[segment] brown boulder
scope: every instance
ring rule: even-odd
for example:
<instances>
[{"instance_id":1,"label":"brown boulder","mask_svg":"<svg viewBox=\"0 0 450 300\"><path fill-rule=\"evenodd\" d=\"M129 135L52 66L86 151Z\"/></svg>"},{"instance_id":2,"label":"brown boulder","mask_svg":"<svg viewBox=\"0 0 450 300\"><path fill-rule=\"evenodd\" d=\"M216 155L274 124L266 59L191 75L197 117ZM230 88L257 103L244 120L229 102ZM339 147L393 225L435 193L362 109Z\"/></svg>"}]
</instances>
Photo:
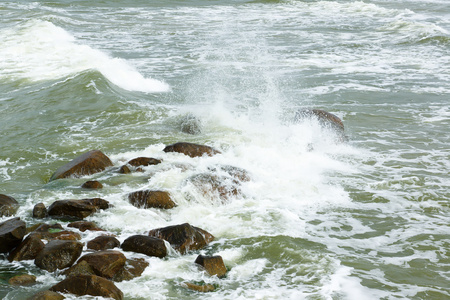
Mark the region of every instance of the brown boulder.
<instances>
[{"instance_id":1,"label":"brown boulder","mask_svg":"<svg viewBox=\"0 0 450 300\"><path fill-rule=\"evenodd\" d=\"M162 161L158 159L146 157L139 157L129 161L128 164L134 167L145 166L156 165L161 163Z\"/></svg>"},{"instance_id":2,"label":"brown boulder","mask_svg":"<svg viewBox=\"0 0 450 300\"><path fill-rule=\"evenodd\" d=\"M90 249L99 251L102 250L112 249L120 246L120 242L115 237L111 236L99 236L91 240L87 243L87 248Z\"/></svg>"},{"instance_id":3,"label":"brown boulder","mask_svg":"<svg viewBox=\"0 0 450 300\"><path fill-rule=\"evenodd\" d=\"M25 274L23 275L18 275L13 277L8 280L8 282L10 285L19 286L31 285L36 283L36 276L32 275Z\"/></svg>"},{"instance_id":4,"label":"brown boulder","mask_svg":"<svg viewBox=\"0 0 450 300\"><path fill-rule=\"evenodd\" d=\"M77 228L78 229L82 232L84 232L88 230L91 231L103 231L102 229L98 228L96 224L94 222L88 221L75 221L77 222L72 222L67 225L69 227Z\"/></svg>"},{"instance_id":5,"label":"brown boulder","mask_svg":"<svg viewBox=\"0 0 450 300\"><path fill-rule=\"evenodd\" d=\"M39 203L34 206L32 214L34 218L38 218L43 219L41 218L46 218L48 215L47 209L43 203Z\"/></svg>"},{"instance_id":6,"label":"brown boulder","mask_svg":"<svg viewBox=\"0 0 450 300\"><path fill-rule=\"evenodd\" d=\"M200 255L196 258L195 263L201 266L206 270L209 275L213 276L215 275L220 278L225 276L227 272L226 266L224 264L223 260L221 256L206 256Z\"/></svg>"},{"instance_id":7,"label":"brown boulder","mask_svg":"<svg viewBox=\"0 0 450 300\"><path fill-rule=\"evenodd\" d=\"M182 285L188 289L200 292L211 292L215 290L215 288L213 285L209 284L200 285L187 282L183 282Z\"/></svg>"},{"instance_id":8,"label":"brown boulder","mask_svg":"<svg viewBox=\"0 0 450 300\"><path fill-rule=\"evenodd\" d=\"M81 187L87 189L99 189L103 188L103 185L98 181L88 181L84 183Z\"/></svg>"},{"instance_id":9,"label":"brown boulder","mask_svg":"<svg viewBox=\"0 0 450 300\"><path fill-rule=\"evenodd\" d=\"M76 241L81 239L81 235L78 233L72 231L55 229L55 231L43 232L34 232L30 234L41 239L49 241L54 240L67 240Z\"/></svg>"},{"instance_id":10,"label":"brown boulder","mask_svg":"<svg viewBox=\"0 0 450 300\"><path fill-rule=\"evenodd\" d=\"M33 296L29 298L26 299L28 300L60 300L65 299L65 297L55 292L47 290L39 292Z\"/></svg>"},{"instance_id":11,"label":"brown boulder","mask_svg":"<svg viewBox=\"0 0 450 300\"><path fill-rule=\"evenodd\" d=\"M124 254L118 251L105 250L87 254L83 256L79 259L78 263L85 261L89 264L94 271L97 276L106 277L104 278L112 279L117 272L125 266L126 258Z\"/></svg>"},{"instance_id":12,"label":"brown boulder","mask_svg":"<svg viewBox=\"0 0 450 300\"><path fill-rule=\"evenodd\" d=\"M129 194L128 199L131 204L139 208L154 208L169 209L175 207L176 205L171 198L169 193L165 191L157 191L146 190L142 191L137 191Z\"/></svg>"},{"instance_id":13,"label":"brown boulder","mask_svg":"<svg viewBox=\"0 0 450 300\"><path fill-rule=\"evenodd\" d=\"M93 199L72 200L74 199L66 200L60 200L56 201L50 205L48 209L48 215L53 216L61 217L66 216L78 218L82 219L92 214L101 209L107 209L109 206L109 202L105 200L98 198L91 198Z\"/></svg>"},{"instance_id":14,"label":"brown boulder","mask_svg":"<svg viewBox=\"0 0 450 300\"><path fill-rule=\"evenodd\" d=\"M83 248L83 244L77 241L57 240L53 240L45 245L44 249L36 256L35 260L35 264L40 268L52 272L58 269L63 269L72 266L81 254Z\"/></svg>"},{"instance_id":15,"label":"brown boulder","mask_svg":"<svg viewBox=\"0 0 450 300\"><path fill-rule=\"evenodd\" d=\"M134 235L129 237L122 243L121 248L125 251L130 251L145 254L149 256L153 256L161 258L167 256L167 249L163 240L159 238L150 236L138 235Z\"/></svg>"},{"instance_id":16,"label":"brown boulder","mask_svg":"<svg viewBox=\"0 0 450 300\"><path fill-rule=\"evenodd\" d=\"M141 258L138 258L134 259L127 259L125 265L119 272L115 274L113 280L117 282L126 281L130 280L141 275L145 269L149 264L148 262Z\"/></svg>"},{"instance_id":17,"label":"brown boulder","mask_svg":"<svg viewBox=\"0 0 450 300\"><path fill-rule=\"evenodd\" d=\"M63 274L67 276L67 277L81 275L96 275L95 271L93 269L90 264L86 261L81 261L64 271Z\"/></svg>"},{"instance_id":18,"label":"brown boulder","mask_svg":"<svg viewBox=\"0 0 450 300\"><path fill-rule=\"evenodd\" d=\"M99 296L107 298L112 298L118 300L123 300L123 295L122 291L117 288L113 282L102 277L93 275L78 275L69 277L57 284L50 288L51 292L52 291L64 293L69 293L80 296L87 295L95 296Z\"/></svg>"},{"instance_id":19,"label":"brown boulder","mask_svg":"<svg viewBox=\"0 0 450 300\"><path fill-rule=\"evenodd\" d=\"M78 177L86 175L90 175L104 170L108 167L113 165L110 159L104 154L98 150L92 150L81 155L70 162L58 168L52 176L51 175L50 181L62 178L65 178L73 176Z\"/></svg>"},{"instance_id":20,"label":"brown boulder","mask_svg":"<svg viewBox=\"0 0 450 300\"><path fill-rule=\"evenodd\" d=\"M204 155L211 156L215 155L216 154L220 154L221 152L211 147L205 145L201 145L192 143L183 142L179 142L171 145L166 146L163 150L165 152L176 152L184 154L191 157L200 157Z\"/></svg>"},{"instance_id":21,"label":"brown boulder","mask_svg":"<svg viewBox=\"0 0 450 300\"><path fill-rule=\"evenodd\" d=\"M0 253L6 253L10 251L16 247L20 244L26 232L26 226L25 222L21 220L17 217L18 218L13 218L0 223Z\"/></svg>"},{"instance_id":22,"label":"brown boulder","mask_svg":"<svg viewBox=\"0 0 450 300\"><path fill-rule=\"evenodd\" d=\"M189 251L201 249L214 239L214 236L202 229L192 226L188 223L184 223L184 224L165 227L152 230L149 232L149 236L156 237L168 241L174 249L178 251L182 254L184 254Z\"/></svg>"},{"instance_id":23,"label":"brown boulder","mask_svg":"<svg viewBox=\"0 0 450 300\"><path fill-rule=\"evenodd\" d=\"M130 169L127 165L123 165L123 167L122 165L118 171L118 173L124 174L128 174L132 172L131 171Z\"/></svg>"},{"instance_id":24,"label":"brown boulder","mask_svg":"<svg viewBox=\"0 0 450 300\"><path fill-rule=\"evenodd\" d=\"M35 259L39 252L43 249L45 245L37 235L30 234L22 241L20 245L10 252L8 259L10 261L18 261Z\"/></svg>"},{"instance_id":25,"label":"brown boulder","mask_svg":"<svg viewBox=\"0 0 450 300\"><path fill-rule=\"evenodd\" d=\"M17 210L19 206L19 203L12 197L2 194L0 194L0 217L3 216L12 216Z\"/></svg>"}]
</instances>

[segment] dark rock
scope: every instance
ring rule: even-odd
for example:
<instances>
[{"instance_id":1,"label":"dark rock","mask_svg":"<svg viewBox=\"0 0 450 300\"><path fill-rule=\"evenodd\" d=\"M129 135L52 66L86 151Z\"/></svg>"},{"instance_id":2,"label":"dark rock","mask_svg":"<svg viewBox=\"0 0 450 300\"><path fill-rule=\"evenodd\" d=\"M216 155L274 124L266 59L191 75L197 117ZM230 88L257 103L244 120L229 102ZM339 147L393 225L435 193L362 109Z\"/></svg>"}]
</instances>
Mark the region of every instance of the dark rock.
<instances>
[{"instance_id":1,"label":"dark rock","mask_svg":"<svg viewBox=\"0 0 450 300\"><path fill-rule=\"evenodd\" d=\"M43 203L39 203L34 206L32 214L34 218L38 218L43 219L41 218L46 218L48 215L47 209Z\"/></svg>"},{"instance_id":2,"label":"dark rock","mask_svg":"<svg viewBox=\"0 0 450 300\"><path fill-rule=\"evenodd\" d=\"M0 223L0 253L6 253L10 251L16 247L20 244L26 232L26 224L21 220L17 217L18 218L13 218Z\"/></svg>"},{"instance_id":3,"label":"dark rock","mask_svg":"<svg viewBox=\"0 0 450 300\"><path fill-rule=\"evenodd\" d=\"M134 167L145 166L156 165L161 163L162 161L158 159L146 157L139 157L129 161L128 164Z\"/></svg>"},{"instance_id":4,"label":"dark rock","mask_svg":"<svg viewBox=\"0 0 450 300\"><path fill-rule=\"evenodd\" d=\"M123 295L122 291L117 288L113 282L102 277L93 275L78 275L69 277L57 284L50 288L51 292L52 291L64 293L69 293L80 296L87 295L95 296L99 296L107 298L112 298L118 300L123 300Z\"/></svg>"},{"instance_id":5,"label":"dark rock","mask_svg":"<svg viewBox=\"0 0 450 300\"><path fill-rule=\"evenodd\" d=\"M156 191L147 190L143 191L139 191L128 194L128 199L131 204L139 208L156 208L169 209L175 207L176 205L171 198L169 193L165 191Z\"/></svg>"},{"instance_id":6,"label":"dark rock","mask_svg":"<svg viewBox=\"0 0 450 300\"><path fill-rule=\"evenodd\" d=\"M78 221L70 223L66 226L79 229L82 232L84 232L88 230L91 231L103 231L102 229L98 228L96 224L94 222L88 221Z\"/></svg>"},{"instance_id":7,"label":"dark rock","mask_svg":"<svg viewBox=\"0 0 450 300\"><path fill-rule=\"evenodd\" d=\"M46 245L43 250L39 253L35 259L35 264L40 268L52 272L58 269L63 269L72 266L73 264L78 258L82 254L83 244L80 242L75 241L59 240L52 240Z\"/></svg>"},{"instance_id":8,"label":"dark rock","mask_svg":"<svg viewBox=\"0 0 450 300\"><path fill-rule=\"evenodd\" d=\"M194 135L199 134L201 133L202 125L200 119L195 116L192 114L188 114L184 116L183 116L180 121L180 127L181 131L185 133Z\"/></svg>"},{"instance_id":9,"label":"dark rock","mask_svg":"<svg viewBox=\"0 0 450 300\"><path fill-rule=\"evenodd\" d=\"M200 173L202 174L197 174L190 177L186 180L187 183L191 183L205 198L209 198L216 197L220 198L222 202L228 201L231 197L235 197L241 194L240 183L239 181L233 178L228 176L224 176L208 173Z\"/></svg>"},{"instance_id":10,"label":"dark rock","mask_svg":"<svg viewBox=\"0 0 450 300\"><path fill-rule=\"evenodd\" d=\"M189 289L200 292L211 292L215 290L215 288L213 285L209 284L200 285L187 282L184 282L182 285Z\"/></svg>"},{"instance_id":11,"label":"dark rock","mask_svg":"<svg viewBox=\"0 0 450 300\"><path fill-rule=\"evenodd\" d=\"M81 155L70 162L62 166L55 171L55 173L51 176L50 181L62 178L72 177L70 176L78 177L86 175L90 175L104 170L108 167L113 165L110 159L104 154L98 150L92 150Z\"/></svg>"},{"instance_id":12,"label":"dark rock","mask_svg":"<svg viewBox=\"0 0 450 300\"><path fill-rule=\"evenodd\" d=\"M317 119L321 125L328 128L333 129L339 132L344 132L344 125L341 119L335 115L323 110L315 109L304 109L297 112L294 118L297 122L298 121L308 118L310 119L313 118Z\"/></svg>"},{"instance_id":13,"label":"dark rock","mask_svg":"<svg viewBox=\"0 0 450 300\"><path fill-rule=\"evenodd\" d=\"M86 261L81 261L79 262L63 272L63 275L66 275L67 277L81 275L96 275L95 271L93 269L90 264Z\"/></svg>"},{"instance_id":14,"label":"dark rock","mask_svg":"<svg viewBox=\"0 0 450 300\"><path fill-rule=\"evenodd\" d=\"M178 251L182 254L184 254L189 251L201 249L214 239L214 236L202 229L192 226L188 223L184 223L184 224L165 227L152 230L149 232L149 236L156 237L168 241L174 249Z\"/></svg>"},{"instance_id":15,"label":"dark rock","mask_svg":"<svg viewBox=\"0 0 450 300\"><path fill-rule=\"evenodd\" d=\"M125 255L121 252L117 251L105 250L107 251L100 251L92 253L87 254L83 256L79 259L78 263L85 261L89 264L94 271L97 276L106 277L104 278L112 279L116 273L125 266L126 259Z\"/></svg>"},{"instance_id":16,"label":"dark rock","mask_svg":"<svg viewBox=\"0 0 450 300\"><path fill-rule=\"evenodd\" d=\"M220 154L221 152L210 147L209 146L190 143L184 142L180 142L170 145L166 146L163 150L165 152L176 152L181 153L187 155L191 157L200 157L204 155L211 156L215 155L216 154Z\"/></svg>"},{"instance_id":17,"label":"dark rock","mask_svg":"<svg viewBox=\"0 0 450 300\"><path fill-rule=\"evenodd\" d=\"M20 245L10 252L8 259L10 261L18 261L35 259L39 252L43 249L45 245L37 235L30 234L22 241Z\"/></svg>"},{"instance_id":18,"label":"dark rock","mask_svg":"<svg viewBox=\"0 0 450 300\"><path fill-rule=\"evenodd\" d=\"M125 251L130 251L145 254L149 256L155 256L161 258L167 256L167 250L164 242L162 239L154 237L141 235L134 235L129 237L122 243L121 248Z\"/></svg>"},{"instance_id":19,"label":"dark rock","mask_svg":"<svg viewBox=\"0 0 450 300\"><path fill-rule=\"evenodd\" d=\"M103 188L103 185L98 181L88 181L84 183L81 187L87 189L99 189Z\"/></svg>"},{"instance_id":20,"label":"dark rock","mask_svg":"<svg viewBox=\"0 0 450 300\"><path fill-rule=\"evenodd\" d=\"M38 292L38 293L31 297L26 300L60 300L65 299L65 297L58 293L52 291L46 290L44 291Z\"/></svg>"},{"instance_id":21,"label":"dark rock","mask_svg":"<svg viewBox=\"0 0 450 300\"><path fill-rule=\"evenodd\" d=\"M123 165L119 170L118 172L122 174L127 174L131 173L131 171L129 167L125 165Z\"/></svg>"},{"instance_id":22,"label":"dark rock","mask_svg":"<svg viewBox=\"0 0 450 300\"><path fill-rule=\"evenodd\" d=\"M149 264L148 262L141 258L138 258L134 259L127 259L126 262L125 266L114 276L113 280L117 282L126 281L130 280L141 275L145 269Z\"/></svg>"},{"instance_id":23,"label":"dark rock","mask_svg":"<svg viewBox=\"0 0 450 300\"><path fill-rule=\"evenodd\" d=\"M82 219L92 214L101 209L105 209L109 207L109 202L105 200L98 198L93 198L94 199L71 200L59 200L52 203L48 209L48 214L51 216L55 216L59 217L64 216L68 216Z\"/></svg>"},{"instance_id":24,"label":"dark rock","mask_svg":"<svg viewBox=\"0 0 450 300\"><path fill-rule=\"evenodd\" d=\"M8 280L8 282L10 285L21 286L31 285L36 283L36 276L32 275L25 274L23 275L18 275L13 277Z\"/></svg>"},{"instance_id":25,"label":"dark rock","mask_svg":"<svg viewBox=\"0 0 450 300\"><path fill-rule=\"evenodd\" d=\"M0 217L3 216L12 216L17 210L19 206L19 203L12 197L2 194L0 194Z\"/></svg>"},{"instance_id":26,"label":"dark rock","mask_svg":"<svg viewBox=\"0 0 450 300\"><path fill-rule=\"evenodd\" d=\"M87 248L90 249L99 251L102 250L112 249L120 246L120 242L115 237L111 236L98 236L92 240L87 243Z\"/></svg>"},{"instance_id":27,"label":"dark rock","mask_svg":"<svg viewBox=\"0 0 450 300\"><path fill-rule=\"evenodd\" d=\"M195 263L200 265L201 266L206 270L209 275L213 276L215 275L220 278L225 276L227 272L226 266L224 264L223 260L221 256L206 256L200 255L196 258Z\"/></svg>"},{"instance_id":28,"label":"dark rock","mask_svg":"<svg viewBox=\"0 0 450 300\"><path fill-rule=\"evenodd\" d=\"M47 233L51 231L60 231L64 230L61 224L57 223L55 223L50 225L48 224L41 224L33 231L43 233Z\"/></svg>"}]
</instances>

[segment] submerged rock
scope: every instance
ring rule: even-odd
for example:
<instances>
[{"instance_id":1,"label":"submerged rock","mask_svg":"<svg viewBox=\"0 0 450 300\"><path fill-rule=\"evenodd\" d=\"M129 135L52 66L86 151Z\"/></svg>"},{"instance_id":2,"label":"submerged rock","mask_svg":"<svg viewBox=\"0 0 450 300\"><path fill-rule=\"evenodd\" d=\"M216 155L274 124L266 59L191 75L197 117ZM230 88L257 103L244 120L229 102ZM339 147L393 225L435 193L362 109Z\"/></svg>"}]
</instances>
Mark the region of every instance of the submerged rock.
<instances>
[{"instance_id":1,"label":"submerged rock","mask_svg":"<svg viewBox=\"0 0 450 300\"><path fill-rule=\"evenodd\" d=\"M165 152L176 152L184 154L191 157L200 157L204 155L211 156L215 155L216 154L220 154L221 152L211 147L205 145L201 145L192 143L183 142L179 142L171 145L166 146L163 150Z\"/></svg>"},{"instance_id":2,"label":"submerged rock","mask_svg":"<svg viewBox=\"0 0 450 300\"><path fill-rule=\"evenodd\" d=\"M12 197L2 194L0 194L0 217L5 216L11 216L16 212L19 207L19 203Z\"/></svg>"},{"instance_id":3,"label":"submerged rock","mask_svg":"<svg viewBox=\"0 0 450 300\"><path fill-rule=\"evenodd\" d=\"M101 209L105 209L109 208L109 202L105 200L98 198L93 198L94 199L71 200L59 200L52 203L48 209L48 214L51 216L55 216L59 217L68 216L77 218L82 219L92 214Z\"/></svg>"},{"instance_id":4,"label":"submerged rock","mask_svg":"<svg viewBox=\"0 0 450 300\"><path fill-rule=\"evenodd\" d=\"M196 115L190 114L189 114L182 116L182 117L180 121L180 128L182 132L193 135L200 134L202 130L202 125L200 119L195 116Z\"/></svg>"},{"instance_id":5,"label":"submerged rock","mask_svg":"<svg viewBox=\"0 0 450 300\"><path fill-rule=\"evenodd\" d=\"M176 206L175 202L172 200L169 193L165 191L159 191L145 190L143 191L138 191L128 194L128 199L131 204L139 208L155 208L168 209L172 208Z\"/></svg>"},{"instance_id":6,"label":"submerged rock","mask_svg":"<svg viewBox=\"0 0 450 300\"><path fill-rule=\"evenodd\" d=\"M237 196L241 194L240 185L240 181L228 176L223 176L210 173L200 173L192 176L186 179L186 184L189 183L193 185L205 198L217 197L221 199L222 203L228 201L230 197Z\"/></svg>"},{"instance_id":7,"label":"submerged rock","mask_svg":"<svg viewBox=\"0 0 450 300\"><path fill-rule=\"evenodd\" d=\"M13 277L8 280L8 283L11 285L18 286L22 286L31 285L36 283L36 276L27 274L23 274L25 275L18 275Z\"/></svg>"},{"instance_id":8,"label":"submerged rock","mask_svg":"<svg viewBox=\"0 0 450 300\"><path fill-rule=\"evenodd\" d=\"M40 253L36 256L35 260L35 264L40 268L52 272L58 269L63 269L72 266L73 264L78 258L82 254L83 244L80 242L75 241L59 240L53 240L48 243Z\"/></svg>"},{"instance_id":9,"label":"submerged rock","mask_svg":"<svg viewBox=\"0 0 450 300\"><path fill-rule=\"evenodd\" d=\"M184 223L184 224L165 227L152 230L149 232L149 236L158 238L163 239L169 242L173 248L183 254L189 251L201 249L213 240L214 236L204 230L197 227L192 226L188 223Z\"/></svg>"},{"instance_id":10,"label":"submerged rock","mask_svg":"<svg viewBox=\"0 0 450 300\"><path fill-rule=\"evenodd\" d=\"M21 220L17 217L18 218L13 218L0 223L0 253L7 253L16 247L20 244L23 238L26 233L26 226L25 222Z\"/></svg>"},{"instance_id":11,"label":"submerged rock","mask_svg":"<svg viewBox=\"0 0 450 300\"><path fill-rule=\"evenodd\" d=\"M212 276L223 277L226 275L227 271L226 267L221 256L206 256L200 255L196 258L195 263L201 266L206 270L208 274Z\"/></svg>"},{"instance_id":12,"label":"submerged rock","mask_svg":"<svg viewBox=\"0 0 450 300\"><path fill-rule=\"evenodd\" d=\"M150 236L138 235L134 235L129 237L122 243L121 248L125 251L130 251L145 254L149 256L153 256L161 258L165 257L167 254L167 249L163 240L159 238Z\"/></svg>"},{"instance_id":13,"label":"submerged rock","mask_svg":"<svg viewBox=\"0 0 450 300\"><path fill-rule=\"evenodd\" d=\"M207 168L211 171L217 173L223 173L233 178L242 182L247 182L251 180L251 177L248 171L242 168L237 167L229 165L216 165L218 166L214 166Z\"/></svg>"},{"instance_id":14,"label":"submerged rock","mask_svg":"<svg viewBox=\"0 0 450 300\"><path fill-rule=\"evenodd\" d=\"M121 290L117 288L113 282L102 277L94 275L78 275L69 277L57 284L50 288L51 291L65 293L69 293L80 296L88 295L95 296L99 296L107 298L112 298L118 300L123 300L123 294Z\"/></svg>"},{"instance_id":15,"label":"submerged rock","mask_svg":"<svg viewBox=\"0 0 450 300\"><path fill-rule=\"evenodd\" d=\"M70 162L58 168L51 177L50 181L62 178L72 177L70 176L78 177L86 175L90 175L104 170L108 167L113 165L111 161L105 154L98 150L92 150L81 155L76 158Z\"/></svg>"},{"instance_id":16,"label":"submerged rock","mask_svg":"<svg viewBox=\"0 0 450 300\"><path fill-rule=\"evenodd\" d=\"M183 286L191 290L193 290L199 292L211 292L215 290L215 288L213 285L209 284L205 284L201 285L188 282L183 282L182 285Z\"/></svg>"}]
</instances>

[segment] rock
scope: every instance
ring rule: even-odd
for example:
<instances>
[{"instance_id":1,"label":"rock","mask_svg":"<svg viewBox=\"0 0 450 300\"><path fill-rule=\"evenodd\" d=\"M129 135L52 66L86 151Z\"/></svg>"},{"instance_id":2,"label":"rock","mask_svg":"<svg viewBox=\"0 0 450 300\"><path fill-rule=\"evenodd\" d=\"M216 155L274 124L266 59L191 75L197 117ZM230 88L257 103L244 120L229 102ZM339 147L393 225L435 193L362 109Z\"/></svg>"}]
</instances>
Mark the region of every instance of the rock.
<instances>
[{"instance_id":1,"label":"rock","mask_svg":"<svg viewBox=\"0 0 450 300\"><path fill-rule=\"evenodd\" d=\"M37 235L30 234L22 241L20 245L10 252L8 259L10 261L18 261L35 259L39 252L43 249L45 245Z\"/></svg>"},{"instance_id":2,"label":"rock","mask_svg":"<svg viewBox=\"0 0 450 300\"><path fill-rule=\"evenodd\" d=\"M159 238L155 237L140 235L134 235L129 237L122 243L121 248L125 251L130 251L145 254L149 256L153 256L161 258L165 257L167 254L167 249L163 240Z\"/></svg>"},{"instance_id":3,"label":"rock","mask_svg":"<svg viewBox=\"0 0 450 300\"><path fill-rule=\"evenodd\" d=\"M186 179L186 183L190 183L206 198L218 197L223 202L227 202L231 197L235 197L241 194L240 183L239 181L233 178L228 176L224 176L208 173L200 173L192 176Z\"/></svg>"},{"instance_id":4,"label":"rock","mask_svg":"<svg viewBox=\"0 0 450 300\"><path fill-rule=\"evenodd\" d=\"M60 300L65 299L65 297L58 293L52 291L46 290L44 291L38 292L38 293L31 297L26 300Z\"/></svg>"},{"instance_id":5,"label":"rock","mask_svg":"<svg viewBox=\"0 0 450 300\"><path fill-rule=\"evenodd\" d=\"M18 218L13 218L0 223L0 253L7 253L16 247L20 244L26 232L26 224L21 220L17 217Z\"/></svg>"},{"instance_id":6,"label":"rock","mask_svg":"<svg viewBox=\"0 0 450 300\"><path fill-rule=\"evenodd\" d=\"M66 226L79 229L82 232L84 232L88 230L91 231L103 231L102 229L98 228L96 224L94 222L88 221L78 221L70 223Z\"/></svg>"},{"instance_id":7,"label":"rock","mask_svg":"<svg viewBox=\"0 0 450 300\"><path fill-rule=\"evenodd\" d=\"M90 249L99 251L102 250L112 249L120 246L120 242L115 237L111 236L98 236L92 240L87 243L87 248Z\"/></svg>"},{"instance_id":8,"label":"rock","mask_svg":"<svg viewBox=\"0 0 450 300\"><path fill-rule=\"evenodd\" d=\"M180 124L180 128L182 132L189 134L195 135L201 133L202 125L200 119L195 116L192 114L187 114L181 118Z\"/></svg>"},{"instance_id":9,"label":"rock","mask_svg":"<svg viewBox=\"0 0 450 300\"><path fill-rule=\"evenodd\" d=\"M127 259L126 262L125 266L114 276L113 280L117 282L126 281L130 280L141 275L145 269L149 264L148 262L141 258L138 258L134 259Z\"/></svg>"},{"instance_id":10,"label":"rock","mask_svg":"<svg viewBox=\"0 0 450 300\"><path fill-rule=\"evenodd\" d=\"M60 231L64 230L61 224L57 223L55 223L50 225L48 224L40 224L34 231L34 232L47 233L51 231L55 232L56 231Z\"/></svg>"},{"instance_id":11,"label":"rock","mask_svg":"<svg viewBox=\"0 0 450 300\"><path fill-rule=\"evenodd\" d=\"M70 162L62 166L55 171L55 173L51 176L50 181L62 178L72 177L70 176L78 177L86 175L90 175L104 170L108 167L113 165L110 159L104 154L98 150L92 150L81 155Z\"/></svg>"},{"instance_id":12,"label":"rock","mask_svg":"<svg viewBox=\"0 0 450 300\"><path fill-rule=\"evenodd\" d=\"M134 167L145 166L156 165L161 163L162 161L158 159L146 157L139 157L129 161L128 164Z\"/></svg>"},{"instance_id":13,"label":"rock","mask_svg":"<svg viewBox=\"0 0 450 300\"><path fill-rule=\"evenodd\" d=\"M184 254L189 251L201 249L214 239L214 236L202 229L192 226L188 223L184 223L184 224L165 227L152 230L149 232L149 236L156 237L168 241L174 249L178 251L182 254Z\"/></svg>"},{"instance_id":14,"label":"rock","mask_svg":"<svg viewBox=\"0 0 450 300\"><path fill-rule=\"evenodd\" d=\"M213 276L215 275L220 278L225 276L227 272L226 266L224 264L223 260L221 256L206 256L200 255L196 258L195 263L200 265L201 266L206 270L209 275Z\"/></svg>"},{"instance_id":15,"label":"rock","mask_svg":"<svg viewBox=\"0 0 450 300\"><path fill-rule=\"evenodd\" d=\"M32 214L34 218L38 218L43 219L41 218L46 218L48 215L47 209L43 203L39 203L34 206Z\"/></svg>"},{"instance_id":16,"label":"rock","mask_svg":"<svg viewBox=\"0 0 450 300\"><path fill-rule=\"evenodd\" d=\"M80 234L72 231L64 230L61 224L56 223L51 225L46 224L42 224L37 228L30 234L39 238L40 239L49 240L47 241L54 240L80 240L81 238Z\"/></svg>"},{"instance_id":17,"label":"rock","mask_svg":"<svg viewBox=\"0 0 450 300\"><path fill-rule=\"evenodd\" d=\"M83 244L77 241L57 240L53 240L46 244L43 250L36 256L35 260L35 264L40 268L52 272L58 269L63 269L72 266L73 264L78 258L82 254Z\"/></svg>"},{"instance_id":18,"label":"rock","mask_svg":"<svg viewBox=\"0 0 450 300\"><path fill-rule=\"evenodd\" d=\"M57 284L50 288L51 292L52 291L64 293L69 293L80 296L87 295L95 296L99 296L107 298L112 298L118 300L123 300L123 295L122 291L117 288L113 282L102 277L94 275L78 275L69 277Z\"/></svg>"},{"instance_id":19,"label":"rock","mask_svg":"<svg viewBox=\"0 0 450 300\"><path fill-rule=\"evenodd\" d=\"M85 261L89 264L94 271L95 275L103 277L108 279L112 279L116 273L125 266L126 258L124 254L118 251L105 250L87 254L83 256L79 259L78 263Z\"/></svg>"},{"instance_id":20,"label":"rock","mask_svg":"<svg viewBox=\"0 0 450 300\"><path fill-rule=\"evenodd\" d=\"M213 285L209 284L200 285L187 282L184 282L182 285L189 289L200 292L211 292L215 290L215 288Z\"/></svg>"},{"instance_id":21,"label":"rock","mask_svg":"<svg viewBox=\"0 0 450 300\"><path fill-rule=\"evenodd\" d=\"M123 165L119 170L118 172L122 174L127 174L131 173L131 171L129 167L125 165Z\"/></svg>"},{"instance_id":22,"label":"rock","mask_svg":"<svg viewBox=\"0 0 450 300\"><path fill-rule=\"evenodd\" d=\"M180 142L170 145L166 146L163 150L165 152L176 152L181 153L187 155L191 157L200 157L204 155L211 156L215 155L216 154L220 154L221 152L210 147L209 146L190 143L184 142Z\"/></svg>"},{"instance_id":23,"label":"rock","mask_svg":"<svg viewBox=\"0 0 450 300\"><path fill-rule=\"evenodd\" d=\"M335 130L339 132L344 132L344 125L341 119L335 115L323 110L315 109L304 109L296 112L294 119L298 121L308 118L316 118L322 126Z\"/></svg>"},{"instance_id":24,"label":"rock","mask_svg":"<svg viewBox=\"0 0 450 300\"><path fill-rule=\"evenodd\" d=\"M142 191L139 191L128 194L128 199L131 204L139 208L154 208L169 209L175 207L176 205L171 198L169 193L165 191L157 191L146 190Z\"/></svg>"},{"instance_id":25,"label":"rock","mask_svg":"<svg viewBox=\"0 0 450 300\"><path fill-rule=\"evenodd\" d=\"M227 176L229 176L235 179L243 182L247 182L251 180L251 177L249 173L244 169L238 167L227 165L217 165L219 166L209 167L208 169L213 172L218 173L223 173Z\"/></svg>"},{"instance_id":26,"label":"rock","mask_svg":"<svg viewBox=\"0 0 450 300\"><path fill-rule=\"evenodd\" d=\"M2 194L0 194L0 217L5 216L11 216L16 212L19 207L19 203L12 197Z\"/></svg>"},{"instance_id":27,"label":"rock","mask_svg":"<svg viewBox=\"0 0 450 300\"><path fill-rule=\"evenodd\" d=\"M36 283L36 276L32 275L25 274L23 275L18 275L13 277L8 280L8 283L11 285L20 286L31 285Z\"/></svg>"},{"instance_id":28,"label":"rock","mask_svg":"<svg viewBox=\"0 0 450 300\"><path fill-rule=\"evenodd\" d=\"M107 209L109 206L109 202L105 200L98 198L93 198L93 199L71 200L59 200L52 203L48 209L48 214L51 216L58 216L56 217L68 216L82 219L92 214L101 209Z\"/></svg>"},{"instance_id":29,"label":"rock","mask_svg":"<svg viewBox=\"0 0 450 300\"><path fill-rule=\"evenodd\" d=\"M81 275L96 275L95 272L91 266L87 261L81 261L79 262L63 272L63 275L66 275L67 277Z\"/></svg>"},{"instance_id":30,"label":"rock","mask_svg":"<svg viewBox=\"0 0 450 300\"><path fill-rule=\"evenodd\" d=\"M99 189L103 188L103 185L98 181L88 181L84 183L81 187L87 189Z\"/></svg>"}]
</instances>

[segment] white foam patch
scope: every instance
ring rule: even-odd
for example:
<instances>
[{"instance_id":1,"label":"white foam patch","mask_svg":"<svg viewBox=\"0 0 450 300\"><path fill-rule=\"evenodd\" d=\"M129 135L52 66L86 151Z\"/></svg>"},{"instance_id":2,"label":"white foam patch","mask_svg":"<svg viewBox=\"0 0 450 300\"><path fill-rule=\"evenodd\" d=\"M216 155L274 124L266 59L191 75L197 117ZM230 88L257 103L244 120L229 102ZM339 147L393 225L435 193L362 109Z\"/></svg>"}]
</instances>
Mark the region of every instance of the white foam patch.
<instances>
[{"instance_id":1,"label":"white foam patch","mask_svg":"<svg viewBox=\"0 0 450 300\"><path fill-rule=\"evenodd\" d=\"M99 71L112 83L126 90L145 92L164 92L169 91L169 84L150 78L146 78L124 59L111 57L107 54L101 51L79 43L70 33L48 21L32 20L13 28L0 30L0 39L3 43L0 47L0 79L18 80L25 79L33 81L57 79L87 70L94 69Z\"/></svg>"}]
</instances>

